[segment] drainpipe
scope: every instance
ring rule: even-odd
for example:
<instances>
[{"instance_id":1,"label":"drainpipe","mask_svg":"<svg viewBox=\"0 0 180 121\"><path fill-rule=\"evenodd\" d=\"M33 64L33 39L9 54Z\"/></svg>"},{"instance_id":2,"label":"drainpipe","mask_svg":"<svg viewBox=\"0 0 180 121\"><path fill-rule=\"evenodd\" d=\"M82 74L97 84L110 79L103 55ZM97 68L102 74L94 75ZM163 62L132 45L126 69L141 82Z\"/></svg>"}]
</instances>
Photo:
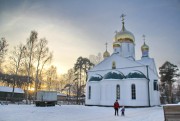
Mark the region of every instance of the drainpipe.
<instances>
[{"instance_id":1,"label":"drainpipe","mask_svg":"<svg viewBox=\"0 0 180 121\"><path fill-rule=\"evenodd\" d=\"M148 86L148 99L149 107L151 107L150 102L150 97L149 84L150 83L149 74L148 65L146 65L147 73Z\"/></svg>"}]
</instances>

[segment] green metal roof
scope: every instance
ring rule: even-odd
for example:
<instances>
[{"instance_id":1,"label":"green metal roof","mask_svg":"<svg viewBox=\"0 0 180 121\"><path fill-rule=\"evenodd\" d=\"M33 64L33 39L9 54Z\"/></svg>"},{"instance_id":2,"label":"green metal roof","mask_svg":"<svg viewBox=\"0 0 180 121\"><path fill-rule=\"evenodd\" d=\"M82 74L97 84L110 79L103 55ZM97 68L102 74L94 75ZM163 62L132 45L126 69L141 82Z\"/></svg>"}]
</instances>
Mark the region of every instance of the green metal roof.
<instances>
[{"instance_id":1,"label":"green metal roof","mask_svg":"<svg viewBox=\"0 0 180 121\"><path fill-rule=\"evenodd\" d=\"M127 78L146 78L146 76L141 72L133 72L129 73L126 77Z\"/></svg>"},{"instance_id":2,"label":"green metal roof","mask_svg":"<svg viewBox=\"0 0 180 121\"><path fill-rule=\"evenodd\" d=\"M90 81L101 81L102 80L102 76L100 75L94 75L96 76L91 76L89 80Z\"/></svg>"},{"instance_id":3,"label":"green metal roof","mask_svg":"<svg viewBox=\"0 0 180 121\"><path fill-rule=\"evenodd\" d=\"M125 78L123 74L120 72L108 72L104 77L104 79L121 79Z\"/></svg>"}]
</instances>

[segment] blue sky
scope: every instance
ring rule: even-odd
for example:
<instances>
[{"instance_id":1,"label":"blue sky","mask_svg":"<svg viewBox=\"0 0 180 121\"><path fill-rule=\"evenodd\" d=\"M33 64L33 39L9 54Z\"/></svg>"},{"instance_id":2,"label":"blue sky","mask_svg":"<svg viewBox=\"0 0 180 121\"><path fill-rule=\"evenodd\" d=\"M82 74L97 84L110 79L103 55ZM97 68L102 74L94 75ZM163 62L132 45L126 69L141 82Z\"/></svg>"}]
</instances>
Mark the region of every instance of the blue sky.
<instances>
[{"instance_id":1,"label":"blue sky","mask_svg":"<svg viewBox=\"0 0 180 121\"><path fill-rule=\"evenodd\" d=\"M39 34L39 38L45 37L49 42L49 47L52 52L53 50L54 57L53 64L58 67L58 71L64 73L69 69L73 67L76 60L79 56L88 57L92 54L96 55L99 52L103 53L105 50L105 43L108 42L108 50L111 54L113 52L112 45L115 30L121 30L121 21L120 16L122 13L126 14L125 21L125 25L126 29L134 34L135 38L136 59L141 59L141 52L140 48L143 43L142 35L146 34L146 42L150 48L150 57L154 58L158 69L166 60L167 60L174 64L180 66L180 54L179 56L180 46L180 1L178 0L112 0L0 0L0 37L5 37L10 45L9 50L20 43L25 43L30 34L30 30L36 30Z\"/></svg>"}]
</instances>

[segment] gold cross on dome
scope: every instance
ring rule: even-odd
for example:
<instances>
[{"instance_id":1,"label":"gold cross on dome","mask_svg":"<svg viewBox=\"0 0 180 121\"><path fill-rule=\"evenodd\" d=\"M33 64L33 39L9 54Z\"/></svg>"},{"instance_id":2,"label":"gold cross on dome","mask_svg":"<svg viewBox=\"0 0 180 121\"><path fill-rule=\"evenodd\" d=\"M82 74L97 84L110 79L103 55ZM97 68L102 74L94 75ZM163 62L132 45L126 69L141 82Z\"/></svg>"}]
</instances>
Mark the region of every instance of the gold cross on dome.
<instances>
[{"instance_id":1,"label":"gold cross on dome","mask_svg":"<svg viewBox=\"0 0 180 121\"><path fill-rule=\"evenodd\" d=\"M127 15L123 14L119 17L122 18L122 22L124 22L124 17Z\"/></svg>"},{"instance_id":2,"label":"gold cross on dome","mask_svg":"<svg viewBox=\"0 0 180 121\"><path fill-rule=\"evenodd\" d=\"M145 43L145 37L147 37L143 34L142 36Z\"/></svg>"},{"instance_id":3,"label":"gold cross on dome","mask_svg":"<svg viewBox=\"0 0 180 121\"><path fill-rule=\"evenodd\" d=\"M108 43L106 41L105 46L106 44L106 49L107 51L107 47Z\"/></svg>"}]
</instances>

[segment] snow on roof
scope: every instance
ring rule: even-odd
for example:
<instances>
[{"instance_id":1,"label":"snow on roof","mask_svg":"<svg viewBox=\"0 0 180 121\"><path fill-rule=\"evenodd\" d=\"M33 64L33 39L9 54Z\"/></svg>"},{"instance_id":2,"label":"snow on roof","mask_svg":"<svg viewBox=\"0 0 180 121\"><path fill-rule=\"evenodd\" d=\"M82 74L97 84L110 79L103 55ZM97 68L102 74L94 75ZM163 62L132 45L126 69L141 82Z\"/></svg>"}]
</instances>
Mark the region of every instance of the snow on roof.
<instances>
[{"instance_id":1,"label":"snow on roof","mask_svg":"<svg viewBox=\"0 0 180 121\"><path fill-rule=\"evenodd\" d=\"M148 65L151 71L152 70L158 77L158 73L156 67L155 62L153 58L142 58L144 59L138 60L136 61L142 64L147 65Z\"/></svg>"},{"instance_id":2,"label":"snow on roof","mask_svg":"<svg viewBox=\"0 0 180 121\"><path fill-rule=\"evenodd\" d=\"M57 93L57 96L68 96L65 94L61 93Z\"/></svg>"},{"instance_id":3,"label":"snow on roof","mask_svg":"<svg viewBox=\"0 0 180 121\"><path fill-rule=\"evenodd\" d=\"M102 78L102 76L98 74L96 74L91 77L96 77L99 78L97 77Z\"/></svg>"},{"instance_id":4,"label":"snow on roof","mask_svg":"<svg viewBox=\"0 0 180 121\"><path fill-rule=\"evenodd\" d=\"M13 88L11 87L0 86L0 92L12 92L13 90ZM15 88L14 92L17 93L25 93L23 92L25 91L20 88Z\"/></svg>"},{"instance_id":5,"label":"snow on roof","mask_svg":"<svg viewBox=\"0 0 180 121\"><path fill-rule=\"evenodd\" d=\"M134 70L129 73L136 73L141 74L143 73L137 70Z\"/></svg>"},{"instance_id":6,"label":"snow on roof","mask_svg":"<svg viewBox=\"0 0 180 121\"><path fill-rule=\"evenodd\" d=\"M115 62L116 64L116 68L123 68L134 67L141 66L145 66L144 64L137 62L133 60L128 59L124 57L122 57L118 54L115 53L113 54L109 57L108 57L102 61L98 64L88 71L89 72L101 70L105 70L112 69L112 62L116 61Z\"/></svg>"},{"instance_id":7,"label":"snow on roof","mask_svg":"<svg viewBox=\"0 0 180 121\"><path fill-rule=\"evenodd\" d=\"M114 73L115 73L119 74L120 72L116 70L112 70L109 72Z\"/></svg>"}]
</instances>

